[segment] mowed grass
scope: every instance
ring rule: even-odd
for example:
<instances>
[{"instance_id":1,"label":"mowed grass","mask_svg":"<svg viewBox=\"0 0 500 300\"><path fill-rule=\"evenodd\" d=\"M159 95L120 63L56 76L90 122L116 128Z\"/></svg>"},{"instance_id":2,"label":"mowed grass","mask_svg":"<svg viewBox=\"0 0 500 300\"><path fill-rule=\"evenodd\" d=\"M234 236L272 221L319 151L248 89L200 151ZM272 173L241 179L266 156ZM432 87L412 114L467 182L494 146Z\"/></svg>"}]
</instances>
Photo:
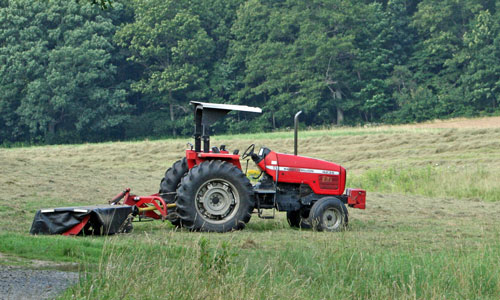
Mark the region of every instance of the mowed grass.
<instances>
[{"instance_id":1,"label":"mowed grass","mask_svg":"<svg viewBox=\"0 0 500 300\"><path fill-rule=\"evenodd\" d=\"M127 186L140 195L155 193L165 170L176 160L182 157L189 139L0 149L0 162L4 170L0 174L0 253L4 254L0 262L7 265L12 257L80 263L81 281L65 293L63 299L413 299L500 299L500 293L500 157L500 128L471 128L467 125L456 128L436 128L432 126L409 126L330 129L300 132L299 154L337 162L348 169L349 186L367 188L367 210L350 209L350 228L343 233L323 233L290 229L282 212L273 220L260 220L255 214L245 230L223 234L193 233L175 229L167 222L134 223L134 233L107 237L30 236L28 232L35 212L40 208L104 203ZM228 148L243 151L251 142L281 152L293 153L293 132L213 137L212 144L226 144Z\"/></svg>"}]
</instances>

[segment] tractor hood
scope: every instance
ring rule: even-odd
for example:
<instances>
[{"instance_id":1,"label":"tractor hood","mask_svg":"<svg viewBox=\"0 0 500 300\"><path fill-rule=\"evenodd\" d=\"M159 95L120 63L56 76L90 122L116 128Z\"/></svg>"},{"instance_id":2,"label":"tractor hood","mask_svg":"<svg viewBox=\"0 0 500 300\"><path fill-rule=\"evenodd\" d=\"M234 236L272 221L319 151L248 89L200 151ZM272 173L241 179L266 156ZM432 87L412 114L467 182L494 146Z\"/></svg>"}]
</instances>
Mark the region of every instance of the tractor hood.
<instances>
[{"instance_id":1,"label":"tractor hood","mask_svg":"<svg viewBox=\"0 0 500 300\"><path fill-rule=\"evenodd\" d=\"M334 163L323 160L308 157L279 153L271 151L258 163L259 168L272 177L274 181L278 181L284 183L289 183L306 184L310 186L314 193L318 194L333 195L339 195L343 194L345 187L346 170L343 167Z\"/></svg>"}]
</instances>

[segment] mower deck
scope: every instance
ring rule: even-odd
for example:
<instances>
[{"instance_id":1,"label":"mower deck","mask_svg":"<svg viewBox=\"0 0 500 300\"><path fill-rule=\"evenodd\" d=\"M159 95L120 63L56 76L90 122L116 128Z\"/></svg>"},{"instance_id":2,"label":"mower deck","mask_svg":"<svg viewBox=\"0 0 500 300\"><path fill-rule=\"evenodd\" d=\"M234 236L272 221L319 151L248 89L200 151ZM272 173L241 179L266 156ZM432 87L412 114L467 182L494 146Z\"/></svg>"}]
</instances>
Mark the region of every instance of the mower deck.
<instances>
[{"instance_id":1,"label":"mower deck","mask_svg":"<svg viewBox=\"0 0 500 300\"><path fill-rule=\"evenodd\" d=\"M89 234L112 234L124 232L128 217L133 213L134 207L126 205L101 205L97 206L64 207L39 210L36 214L30 232L32 234L51 234L76 235L80 233Z\"/></svg>"},{"instance_id":2,"label":"mower deck","mask_svg":"<svg viewBox=\"0 0 500 300\"><path fill-rule=\"evenodd\" d=\"M123 233L132 231L132 221L135 216L140 218L160 219L165 220L168 214L167 208L174 208L176 204L166 204L164 200L157 194L149 196L141 196L131 195L129 187L112 199L108 205L104 205L42 209L36 213L30 232L32 234L91 235L109 235L117 233ZM119 202L123 199L124 201L123 205Z\"/></svg>"}]
</instances>

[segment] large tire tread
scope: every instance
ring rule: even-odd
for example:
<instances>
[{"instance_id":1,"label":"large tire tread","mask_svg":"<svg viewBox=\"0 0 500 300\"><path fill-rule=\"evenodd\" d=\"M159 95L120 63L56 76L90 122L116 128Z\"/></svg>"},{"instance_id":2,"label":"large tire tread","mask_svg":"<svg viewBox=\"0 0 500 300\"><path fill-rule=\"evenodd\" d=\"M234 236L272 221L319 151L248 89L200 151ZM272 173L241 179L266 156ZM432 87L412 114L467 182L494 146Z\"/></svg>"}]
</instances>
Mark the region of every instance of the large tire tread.
<instances>
[{"instance_id":1,"label":"large tire tread","mask_svg":"<svg viewBox=\"0 0 500 300\"><path fill-rule=\"evenodd\" d=\"M160 185L160 194L164 193L175 192L180 184L181 180L186 174L189 171L186 158L177 161L165 172L165 176L162 179ZM175 203L175 195L162 195L162 198L169 203Z\"/></svg>"},{"instance_id":2,"label":"large tire tread","mask_svg":"<svg viewBox=\"0 0 500 300\"><path fill-rule=\"evenodd\" d=\"M287 211L286 215L288 223L291 227L305 229L310 229L311 225L309 224L308 219L303 217L301 212L300 210L298 211Z\"/></svg>"},{"instance_id":3,"label":"large tire tread","mask_svg":"<svg viewBox=\"0 0 500 300\"><path fill-rule=\"evenodd\" d=\"M205 231L224 232L243 229L250 219L254 206L253 189L251 183L239 168L228 162L217 160L211 160L200 164L192 168L187 175L182 178L181 184L178 190L177 209L183 227L195 231ZM240 202L238 210L235 216L230 220L222 224L216 224L205 221L198 212L195 206L195 197L198 189L204 182L214 178L220 178L231 182L238 191Z\"/></svg>"},{"instance_id":4,"label":"large tire tread","mask_svg":"<svg viewBox=\"0 0 500 300\"><path fill-rule=\"evenodd\" d=\"M344 204L337 198L332 196L328 196L320 199L314 203L311 209L309 216L309 222L314 230L319 231L341 231L346 229L348 224L348 213L347 209ZM323 226L322 218L324 214L327 209L334 209L340 212L341 216L341 222L338 227L333 229L329 229Z\"/></svg>"},{"instance_id":5,"label":"large tire tread","mask_svg":"<svg viewBox=\"0 0 500 300\"><path fill-rule=\"evenodd\" d=\"M182 179L187 173L189 171L186 158L181 158L183 159L177 161L165 172L165 176L161 180L159 193L164 200L168 203L175 203L177 199L177 195L173 194L166 194L169 193L176 192L180 185ZM169 220L173 225L178 227L181 226L181 222L179 218L174 218ZM171 211L176 213L176 209L172 209Z\"/></svg>"}]
</instances>

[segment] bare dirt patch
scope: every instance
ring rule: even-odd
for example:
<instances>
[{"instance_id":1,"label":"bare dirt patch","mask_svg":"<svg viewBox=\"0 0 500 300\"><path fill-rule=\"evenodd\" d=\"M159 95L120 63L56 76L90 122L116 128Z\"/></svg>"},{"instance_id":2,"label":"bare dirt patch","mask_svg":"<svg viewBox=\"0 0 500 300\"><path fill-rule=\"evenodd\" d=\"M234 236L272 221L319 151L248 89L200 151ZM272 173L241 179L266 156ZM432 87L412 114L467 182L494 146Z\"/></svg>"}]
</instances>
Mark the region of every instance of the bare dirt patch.
<instances>
[{"instance_id":1,"label":"bare dirt patch","mask_svg":"<svg viewBox=\"0 0 500 300\"><path fill-rule=\"evenodd\" d=\"M36 299L54 299L68 287L73 284L78 280L78 274L74 272L68 272L53 270L37 270L25 269L8 266L4 266L0 271L0 299L5 299L14 300L21 299L25 300Z\"/></svg>"},{"instance_id":2,"label":"bare dirt patch","mask_svg":"<svg viewBox=\"0 0 500 300\"><path fill-rule=\"evenodd\" d=\"M63 292L67 288L71 285L76 283L78 279L78 265L74 263L59 263L47 261L29 259L0 253L0 299L53 299Z\"/></svg>"}]
</instances>

